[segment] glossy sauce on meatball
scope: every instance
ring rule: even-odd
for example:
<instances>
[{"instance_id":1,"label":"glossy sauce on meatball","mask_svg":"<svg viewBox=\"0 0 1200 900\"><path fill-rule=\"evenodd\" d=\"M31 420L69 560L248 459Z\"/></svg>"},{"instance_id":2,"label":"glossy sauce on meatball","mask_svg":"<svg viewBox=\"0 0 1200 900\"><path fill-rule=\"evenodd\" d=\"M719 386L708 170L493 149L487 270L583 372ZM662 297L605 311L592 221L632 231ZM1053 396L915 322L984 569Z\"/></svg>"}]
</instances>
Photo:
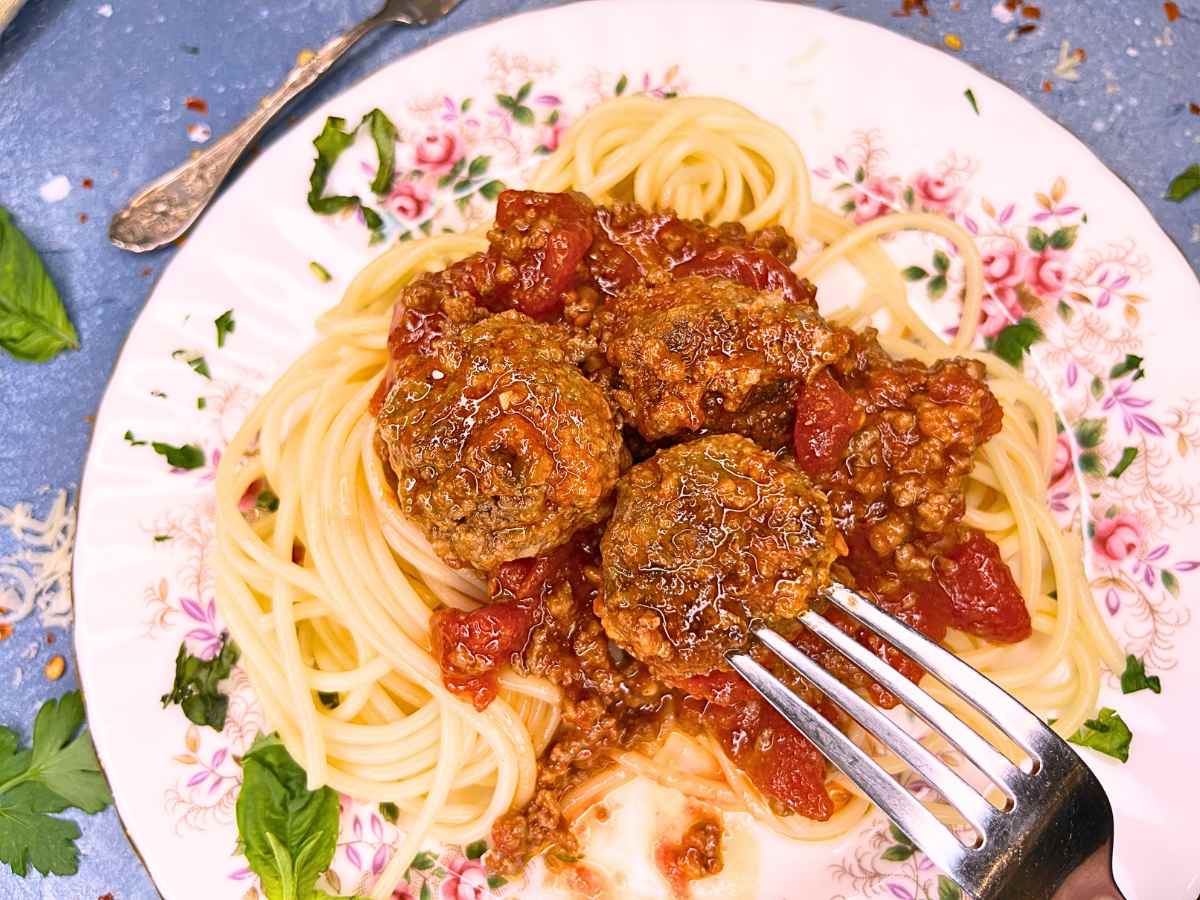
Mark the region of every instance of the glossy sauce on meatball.
<instances>
[{"instance_id":1,"label":"glossy sauce on meatball","mask_svg":"<svg viewBox=\"0 0 1200 900\"><path fill-rule=\"evenodd\" d=\"M650 442L705 431L741 433L774 450L789 441L795 393L824 367L837 361L850 349L847 333L826 323L811 305L789 301L780 293L760 291L726 279L691 276L657 283L643 282L617 295L600 310L595 324L610 363L619 372L612 395L629 421Z\"/></svg>"},{"instance_id":2,"label":"glossy sauce on meatball","mask_svg":"<svg viewBox=\"0 0 1200 900\"><path fill-rule=\"evenodd\" d=\"M829 570L839 544L828 503L800 470L738 435L719 435L677 445L632 468L618 483L616 508L602 542L605 593L596 603L607 634L619 645L664 678L676 679L706 673L723 666L726 652L746 645L752 622L790 619L804 612L814 594L829 583Z\"/></svg>"},{"instance_id":3,"label":"glossy sauce on meatball","mask_svg":"<svg viewBox=\"0 0 1200 900\"><path fill-rule=\"evenodd\" d=\"M582 375L573 363L583 351L578 338L560 327L537 323L512 310L487 319L434 342L431 354L405 356L398 361L393 383L377 418L387 457L397 477L401 509L422 529L437 551L448 563L488 573L506 561L535 555L566 542L576 530L603 520L611 507L609 496L618 476L624 447L603 392Z\"/></svg>"}]
</instances>

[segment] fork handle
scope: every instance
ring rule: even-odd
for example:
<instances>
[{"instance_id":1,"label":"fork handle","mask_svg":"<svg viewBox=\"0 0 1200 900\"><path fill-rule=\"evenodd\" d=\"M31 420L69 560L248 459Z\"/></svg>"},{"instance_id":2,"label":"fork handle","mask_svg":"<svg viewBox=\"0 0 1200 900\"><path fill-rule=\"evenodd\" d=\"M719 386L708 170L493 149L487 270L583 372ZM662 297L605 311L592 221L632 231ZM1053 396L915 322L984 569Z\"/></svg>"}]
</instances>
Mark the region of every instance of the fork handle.
<instances>
[{"instance_id":1,"label":"fork handle","mask_svg":"<svg viewBox=\"0 0 1200 900\"><path fill-rule=\"evenodd\" d=\"M1049 900L1127 900L1115 882L1112 870L1112 843L1109 841L1097 849L1078 866L1059 887Z\"/></svg>"},{"instance_id":2,"label":"fork handle","mask_svg":"<svg viewBox=\"0 0 1200 900\"><path fill-rule=\"evenodd\" d=\"M295 66L276 90L262 99L257 109L230 132L199 155L153 182L137 195L110 221L109 238L115 246L135 252L153 250L175 239L185 232L208 204L239 157L282 108L315 82L364 36L389 20L373 16L328 42L308 60Z\"/></svg>"}]
</instances>

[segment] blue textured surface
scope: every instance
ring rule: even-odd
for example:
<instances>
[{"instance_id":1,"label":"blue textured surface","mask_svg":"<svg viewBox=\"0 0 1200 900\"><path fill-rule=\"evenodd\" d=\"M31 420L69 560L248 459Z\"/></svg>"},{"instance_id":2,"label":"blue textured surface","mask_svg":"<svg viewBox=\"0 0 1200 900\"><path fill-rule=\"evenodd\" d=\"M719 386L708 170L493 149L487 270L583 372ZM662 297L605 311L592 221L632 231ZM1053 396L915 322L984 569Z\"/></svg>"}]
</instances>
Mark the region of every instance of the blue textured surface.
<instances>
[{"instance_id":1,"label":"blue textured surface","mask_svg":"<svg viewBox=\"0 0 1200 900\"><path fill-rule=\"evenodd\" d=\"M205 121L218 136L248 113L291 65L298 50L318 45L371 10L372 0L202 0L190 4L157 0L31 0L0 39L0 199L44 257L81 335L82 348L44 365L22 364L0 354L0 504L38 499L38 488L77 485L95 409L125 335L172 251L137 257L113 249L105 239L108 218L139 186L184 159L193 148L185 127ZM1134 188L1194 267L1200 266L1200 195L1181 205L1161 199L1171 177L1200 158L1200 118L1187 109L1200 101L1200 1L1180 0L1181 18L1171 25L1157 1L1104 2L1045 0L1038 30L1011 43L987 0L928 0L931 17L892 15L900 0L850 0L815 4L879 24L939 48L946 33L959 34L964 45L958 56L1023 94L1089 144L1103 161ZM82 869L73 879L19 879L0 871L0 898L97 898L110 893L117 900L150 900L157 896L111 811L83 820ZM53 647L41 626L28 620L0 645L0 722L27 730L39 702L75 685L73 668L56 684L41 675L45 661L68 646L68 636L57 631ZM447 22L422 32L394 29L371 39L293 111L302 112L395 57L452 32L513 12L553 5L545 0L468 0ZM1063 39L1087 52L1077 83L1056 78L1053 71ZM57 174L70 179L70 195L55 204L42 200L38 188ZM185 97L202 96L211 106L206 116L184 108ZM12 687L16 667L26 670L21 687Z\"/></svg>"}]
</instances>

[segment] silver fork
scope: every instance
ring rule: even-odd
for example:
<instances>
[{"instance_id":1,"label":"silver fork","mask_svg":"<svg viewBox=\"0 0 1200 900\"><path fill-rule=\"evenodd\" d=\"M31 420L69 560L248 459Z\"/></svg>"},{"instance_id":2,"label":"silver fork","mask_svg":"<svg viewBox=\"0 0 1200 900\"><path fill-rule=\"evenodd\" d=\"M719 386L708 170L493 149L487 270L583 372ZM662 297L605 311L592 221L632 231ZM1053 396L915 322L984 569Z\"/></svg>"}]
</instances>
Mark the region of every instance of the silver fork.
<instances>
[{"instance_id":1,"label":"silver fork","mask_svg":"<svg viewBox=\"0 0 1200 900\"><path fill-rule=\"evenodd\" d=\"M769 628L756 629L755 636L771 651L830 698L865 729L904 760L962 814L978 837L968 846L875 761L745 652L730 653L727 660L762 696L854 782L941 869L978 900L1125 900L1112 875L1113 818L1110 803L1097 779L1066 742L1016 700L969 665L845 587L836 584L825 594L831 603L897 647L992 722L1030 756L1032 765L1019 767L937 701L827 619L810 609L799 620L856 664L950 742L1006 795L1005 808L997 809L944 762L877 709Z\"/></svg>"},{"instance_id":2,"label":"silver fork","mask_svg":"<svg viewBox=\"0 0 1200 900\"><path fill-rule=\"evenodd\" d=\"M387 0L379 12L326 44L309 59L291 70L280 87L262 100L258 108L232 131L193 159L168 173L142 190L111 220L109 234L111 242L122 249L138 252L153 250L177 238L191 226L211 200L241 154L284 106L318 80L355 44L378 27L390 24L427 26L441 19L460 4L463 0Z\"/></svg>"}]
</instances>

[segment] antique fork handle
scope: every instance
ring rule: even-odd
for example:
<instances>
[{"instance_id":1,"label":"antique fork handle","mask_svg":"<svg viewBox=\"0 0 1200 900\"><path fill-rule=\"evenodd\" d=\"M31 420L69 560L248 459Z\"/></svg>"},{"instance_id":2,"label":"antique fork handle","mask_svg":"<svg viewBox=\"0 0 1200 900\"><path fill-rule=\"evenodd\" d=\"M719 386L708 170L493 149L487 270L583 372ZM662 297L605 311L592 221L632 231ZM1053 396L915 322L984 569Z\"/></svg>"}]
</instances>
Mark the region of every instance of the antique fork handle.
<instances>
[{"instance_id":1,"label":"antique fork handle","mask_svg":"<svg viewBox=\"0 0 1200 900\"><path fill-rule=\"evenodd\" d=\"M239 157L270 121L286 104L309 87L331 68L344 53L375 28L395 21L374 16L329 41L309 60L293 68L278 89L264 98L257 109L234 129L198 156L168 173L145 188L114 216L110 224L109 238L116 247L136 252L153 250L175 239L185 232L208 204Z\"/></svg>"},{"instance_id":2,"label":"antique fork handle","mask_svg":"<svg viewBox=\"0 0 1200 900\"><path fill-rule=\"evenodd\" d=\"M1112 841L1109 840L1083 861L1066 879L1052 895L1051 900L1125 900L1125 896L1116 884L1112 870Z\"/></svg>"}]
</instances>

